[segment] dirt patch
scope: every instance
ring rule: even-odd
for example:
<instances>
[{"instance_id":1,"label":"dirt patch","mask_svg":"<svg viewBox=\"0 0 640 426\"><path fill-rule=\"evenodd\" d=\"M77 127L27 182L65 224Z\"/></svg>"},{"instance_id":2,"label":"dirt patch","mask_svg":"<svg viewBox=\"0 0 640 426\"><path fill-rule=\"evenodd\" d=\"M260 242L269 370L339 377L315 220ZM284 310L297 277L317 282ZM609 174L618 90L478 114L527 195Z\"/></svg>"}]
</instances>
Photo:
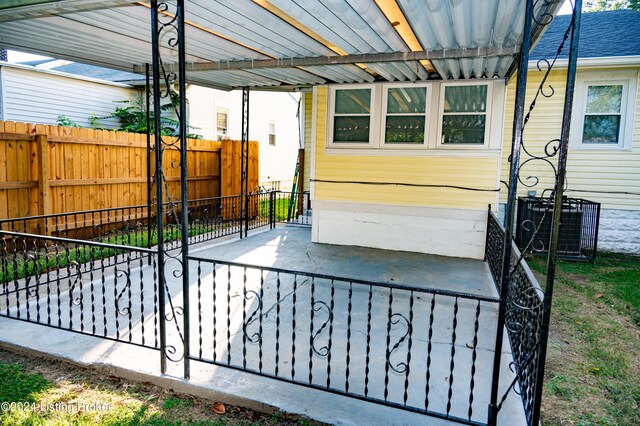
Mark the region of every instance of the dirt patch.
<instances>
[{"instance_id":1,"label":"dirt patch","mask_svg":"<svg viewBox=\"0 0 640 426\"><path fill-rule=\"evenodd\" d=\"M160 425L170 424L227 425L272 425L276 426L293 425L321 425L323 424L300 416L277 412L266 414L243 408L223 404L213 401L178 393L144 382L133 382L113 376L106 376L96 371L84 368L62 361L41 358L29 355L15 353L0 349L0 363L21 364L25 373L36 373L44 377L52 386L47 392L50 401L71 403L82 401L98 401L124 411L123 421L129 413L125 410L135 411L132 421L137 424L143 423L145 419ZM55 418L57 419L38 419L43 423L53 421L62 424L72 420L75 424L76 419ZM83 424L98 423L100 419L96 418L92 421L78 423ZM132 423L127 419L126 424Z\"/></svg>"}]
</instances>

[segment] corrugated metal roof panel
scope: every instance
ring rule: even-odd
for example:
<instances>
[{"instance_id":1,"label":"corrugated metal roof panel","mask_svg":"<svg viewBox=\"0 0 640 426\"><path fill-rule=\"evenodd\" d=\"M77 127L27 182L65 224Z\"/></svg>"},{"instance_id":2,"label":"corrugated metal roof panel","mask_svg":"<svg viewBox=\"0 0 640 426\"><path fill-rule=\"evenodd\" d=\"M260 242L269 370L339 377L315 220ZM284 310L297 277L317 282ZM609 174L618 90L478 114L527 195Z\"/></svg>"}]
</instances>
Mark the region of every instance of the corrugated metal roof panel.
<instances>
[{"instance_id":1,"label":"corrugated metal roof panel","mask_svg":"<svg viewBox=\"0 0 640 426\"><path fill-rule=\"evenodd\" d=\"M210 62L319 57L400 52L416 51L417 42L426 50L507 47L517 45L522 36L524 2L520 0L396 0L393 12L403 14L412 33L411 40L404 40L382 9L385 5L372 0L239 0L232 3L220 0L191 0L185 5L187 62ZM6 47L47 54L75 61L126 70L151 62L150 23L151 14L148 5L120 0L106 0L103 10L94 10L100 6L95 0L76 0L72 9L61 9L54 2L25 9L0 9L0 39ZM422 64L414 60L405 62L393 60L388 62L333 64L297 67L242 69L238 66L234 69L211 71L191 71L188 77L191 81L215 87L262 86L306 86L328 82L347 83L381 80L398 81L424 80L430 77ZM431 60L433 66L443 79L503 77L514 64L514 56ZM556 12L563 0L536 2L536 17ZM166 46L162 50L164 63L175 63L176 57ZM18 6L33 3L27 0L12 2Z\"/></svg>"}]
</instances>

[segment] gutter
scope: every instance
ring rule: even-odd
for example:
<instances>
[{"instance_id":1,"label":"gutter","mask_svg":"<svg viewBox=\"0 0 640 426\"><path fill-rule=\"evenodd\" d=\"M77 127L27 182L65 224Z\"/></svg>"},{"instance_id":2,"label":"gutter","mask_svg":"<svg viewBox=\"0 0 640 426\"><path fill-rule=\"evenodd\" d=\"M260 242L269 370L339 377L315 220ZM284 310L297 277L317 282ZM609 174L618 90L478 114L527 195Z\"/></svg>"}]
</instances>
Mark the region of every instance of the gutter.
<instances>
[{"instance_id":1,"label":"gutter","mask_svg":"<svg viewBox=\"0 0 640 426\"><path fill-rule=\"evenodd\" d=\"M620 67L633 67L640 66L640 56L637 55L633 56L611 56L605 57L583 58L579 58L577 63L579 67L587 67L602 68L615 66ZM553 68L568 68L568 59L558 59ZM537 69L538 60L529 60L528 65L529 69Z\"/></svg>"}]
</instances>

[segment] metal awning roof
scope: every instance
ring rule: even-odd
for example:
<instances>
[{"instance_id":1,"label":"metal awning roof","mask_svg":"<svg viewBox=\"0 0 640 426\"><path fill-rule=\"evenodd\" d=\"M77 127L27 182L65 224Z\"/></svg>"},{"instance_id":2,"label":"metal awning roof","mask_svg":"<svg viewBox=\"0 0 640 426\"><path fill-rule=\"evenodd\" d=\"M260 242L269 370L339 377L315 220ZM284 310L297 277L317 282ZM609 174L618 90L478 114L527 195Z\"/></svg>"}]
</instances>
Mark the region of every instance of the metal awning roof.
<instances>
[{"instance_id":1,"label":"metal awning roof","mask_svg":"<svg viewBox=\"0 0 640 426\"><path fill-rule=\"evenodd\" d=\"M431 78L460 79L505 77L513 70L522 36L525 1L519 0L234 0L186 0L185 11L188 80L192 83L210 87L229 89L245 86L260 88L289 89L327 83L356 83L378 81L417 81ZM130 0L7 0L0 8L0 46L126 71L144 72L144 64L151 62L150 2L134 2ZM564 0L536 2L535 16L539 22L547 19L542 15L556 13ZM534 43L544 26L535 23Z\"/></svg>"}]
</instances>

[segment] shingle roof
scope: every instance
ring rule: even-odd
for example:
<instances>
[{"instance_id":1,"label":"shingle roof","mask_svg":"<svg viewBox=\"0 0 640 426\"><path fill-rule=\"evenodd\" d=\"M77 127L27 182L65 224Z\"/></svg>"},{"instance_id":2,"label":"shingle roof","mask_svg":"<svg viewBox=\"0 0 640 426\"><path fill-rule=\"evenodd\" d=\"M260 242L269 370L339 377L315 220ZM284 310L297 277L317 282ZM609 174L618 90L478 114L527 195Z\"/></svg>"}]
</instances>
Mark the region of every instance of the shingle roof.
<instances>
[{"instance_id":1,"label":"shingle roof","mask_svg":"<svg viewBox=\"0 0 640 426\"><path fill-rule=\"evenodd\" d=\"M640 13L632 10L616 10L612 11L584 13L582 18L578 54L578 58L590 58L614 56L631 56L640 55ZM570 22L571 15L557 15L531 54L531 60L550 59L554 57L559 45ZM568 41L560 57L567 58L569 53Z\"/></svg>"},{"instance_id":2,"label":"shingle roof","mask_svg":"<svg viewBox=\"0 0 640 426\"><path fill-rule=\"evenodd\" d=\"M77 63L70 63L57 67L53 68L53 70L66 73L103 80L126 83L137 82L145 83L145 77L138 74L130 73L96 66Z\"/></svg>"}]
</instances>

